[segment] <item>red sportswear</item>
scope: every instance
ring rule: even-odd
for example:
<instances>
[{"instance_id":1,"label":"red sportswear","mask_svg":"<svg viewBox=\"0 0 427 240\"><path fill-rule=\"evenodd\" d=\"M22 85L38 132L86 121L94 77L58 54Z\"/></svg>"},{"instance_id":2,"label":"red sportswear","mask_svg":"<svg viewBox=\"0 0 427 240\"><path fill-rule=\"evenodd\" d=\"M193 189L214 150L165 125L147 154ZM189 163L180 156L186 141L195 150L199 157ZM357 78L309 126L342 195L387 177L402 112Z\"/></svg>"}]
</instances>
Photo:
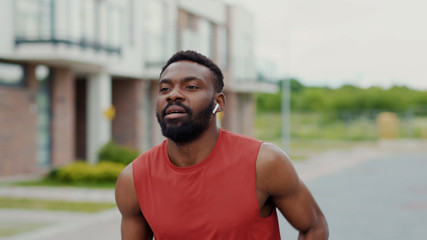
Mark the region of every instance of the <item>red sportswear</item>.
<instances>
[{"instance_id":1,"label":"red sportswear","mask_svg":"<svg viewBox=\"0 0 427 240\"><path fill-rule=\"evenodd\" d=\"M177 167L170 162L167 151L167 140L144 153L133 162L133 176L137 195L141 210L152 230L156 239L160 240L169 239L257 239L280 239L278 223L276 211L266 218L261 217L256 192L256 159L262 142L222 130L220 130L217 142L213 150L205 160L198 164L188 167Z\"/></svg>"}]
</instances>

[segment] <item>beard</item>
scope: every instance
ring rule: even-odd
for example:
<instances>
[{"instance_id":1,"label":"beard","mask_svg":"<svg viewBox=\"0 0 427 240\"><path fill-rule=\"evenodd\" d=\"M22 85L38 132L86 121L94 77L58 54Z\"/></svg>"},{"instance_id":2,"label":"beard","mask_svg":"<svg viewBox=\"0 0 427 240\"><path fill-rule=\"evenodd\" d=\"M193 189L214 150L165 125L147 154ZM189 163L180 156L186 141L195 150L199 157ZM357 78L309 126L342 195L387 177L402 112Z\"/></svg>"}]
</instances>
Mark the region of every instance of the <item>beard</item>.
<instances>
[{"instance_id":1,"label":"beard","mask_svg":"<svg viewBox=\"0 0 427 240\"><path fill-rule=\"evenodd\" d=\"M157 112L156 116L162 131L163 136L174 141L177 145L182 145L193 142L199 138L204 131L208 128L209 122L212 116L212 112L214 105L213 98L208 105L195 115L191 109L180 102L172 103L168 103L166 107L162 110L161 115ZM176 119L168 120L164 118L166 114L166 109L172 105L176 105L184 108L187 114L187 117L182 119Z\"/></svg>"}]
</instances>

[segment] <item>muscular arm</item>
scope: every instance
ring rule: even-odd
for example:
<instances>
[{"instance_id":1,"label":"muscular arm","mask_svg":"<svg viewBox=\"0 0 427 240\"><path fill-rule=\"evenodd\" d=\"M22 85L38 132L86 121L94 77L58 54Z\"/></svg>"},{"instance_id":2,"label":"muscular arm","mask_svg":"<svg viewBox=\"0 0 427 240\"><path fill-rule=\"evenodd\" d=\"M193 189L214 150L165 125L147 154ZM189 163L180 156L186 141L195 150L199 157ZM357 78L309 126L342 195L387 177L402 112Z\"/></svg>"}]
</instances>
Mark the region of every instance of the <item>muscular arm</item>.
<instances>
[{"instance_id":1,"label":"muscular arm","mask_svg":"<svg viewBox=\"0 0 427 240\"><path fill-rule=\"evenodd\" d=\"M117 205L122 215L121 230L122 240L139 240L152 239L152 232L141 211L138 201L134 185L132 169L132 165L130 164L123 170L118 179L116 184L115 195Z\"/></svg>"},{"instance_id":2,"label":"muscular arm","mask_svg":"<svg viewBox=\"0 0 427 240\"><path fill-rule=\"evenodd\" d=\"M264 143L260 149L257 161L257 186L258 194L262 195L261 199L271 198L276 206L292 226L299 231L299 240L321 240L328 239L328 228L326 220L322 212L306 186L299 178L287 155L277 147L275 145Z\"/></svg>"}]
</instances>

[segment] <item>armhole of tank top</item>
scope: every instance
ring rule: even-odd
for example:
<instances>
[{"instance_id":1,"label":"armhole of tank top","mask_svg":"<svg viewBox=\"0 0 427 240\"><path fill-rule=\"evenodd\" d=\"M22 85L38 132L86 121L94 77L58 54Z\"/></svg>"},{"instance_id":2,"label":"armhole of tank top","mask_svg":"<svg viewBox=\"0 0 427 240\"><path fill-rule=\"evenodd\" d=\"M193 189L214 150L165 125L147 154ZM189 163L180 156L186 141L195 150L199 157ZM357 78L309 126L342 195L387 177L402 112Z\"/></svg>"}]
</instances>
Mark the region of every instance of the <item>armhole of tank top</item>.
<instances>
[{"instance_id":1,"label":"armhole of tank top","mask_svg":"<svg viewBox=\"0 0 427 240\"><path fill-rule=\"evenodd\" d=\"M269 221L269 219L274 218L278 218L274 216L277 216L276 207L274 206L271 213L268 216L264 217L261 216L261 210L258 201L257 195L257 191L256 186L257 186L256 167L260 150L262 146L265 142L263 141L259 141L258 149L256 154L255 165L255 196L257 207L259 219L260 219L263 221Z\"/></svg>"},{"instance_id":2,"label":"armhole of tank top","mask_svg":"<svg viewBox=\"0 0 427 240\"><path fill-rule=\"evenodd\" d=\"M253 170L251 171L254 171L254 195L256 206L256 208L258 212L257 216L260 218L264 219L261 215L261 209L258 201L257 190L257 166L258 158L260 151L261 147L264 142L260 141L258 141L257 144L257 150L255 155L255 159L254 161L250 163L253 164ZM266 218L268 218L267 216Z\"/></svg>"},{"instance_id":3,"label":"armhole of tank top","mask_svg":"<svg viewBox=\"0 0 427 240\"><path fill-rule=\"evenodd\" d=\"M135 165L137 165L136 161L134 161L130 164L132 164L132 173L133 183L136 195L137 195L138 201L139 201L137 184L138 180L136 176L138 176L135 173L136 169L135 171Z\"/></svg>"}]
</instances>

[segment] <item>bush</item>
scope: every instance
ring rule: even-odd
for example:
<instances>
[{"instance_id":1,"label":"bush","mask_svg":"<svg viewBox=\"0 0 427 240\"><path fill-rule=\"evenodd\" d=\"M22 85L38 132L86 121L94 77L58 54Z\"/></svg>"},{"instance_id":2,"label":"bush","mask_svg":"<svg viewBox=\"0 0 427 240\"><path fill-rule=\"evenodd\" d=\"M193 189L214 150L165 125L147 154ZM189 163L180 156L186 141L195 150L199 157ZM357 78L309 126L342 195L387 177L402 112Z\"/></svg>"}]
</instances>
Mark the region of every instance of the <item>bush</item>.
<instances>
[{"instance_id":1,"label":"bush","mask_svg":"<svg viewBox=\"0 0 427 240\"><path fill-rule=\"evenodd\" d=\"M67 165L56 170L56 174L52 177L61 182L77 183L80 182L115 182L121 171L124 169L125 165L120 163L104 162L94 165L84 162L74 162L74 163Z\"/></svg>"},{"instance_id":2,"label":"bush","mask_svg":"<svg viewBox=\"0 0 427 240\"><path fill-rule=\"evenodd\" d=\"M108 162L121 163L127 165L129 164L136 158L141 154L138 150L134 149L124 146L120 146L112 142L109 142L100 149L98 156L98 160L102 162L106 161Z\"/></svg>"}]
</instances>

